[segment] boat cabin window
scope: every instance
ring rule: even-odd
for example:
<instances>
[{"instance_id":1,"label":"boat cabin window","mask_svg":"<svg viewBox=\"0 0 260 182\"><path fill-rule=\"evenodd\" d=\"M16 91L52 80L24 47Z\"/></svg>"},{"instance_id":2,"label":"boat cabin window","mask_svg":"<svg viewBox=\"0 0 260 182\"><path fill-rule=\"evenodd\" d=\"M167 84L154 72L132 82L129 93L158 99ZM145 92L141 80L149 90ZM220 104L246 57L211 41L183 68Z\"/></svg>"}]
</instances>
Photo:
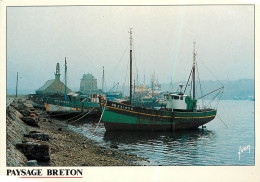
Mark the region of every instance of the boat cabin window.
<instances>
[{"instance_id":1,"label":"boat cabin window","mask_svg":"<svg viewBox=\"0 0 260 182\"><path fill-rule=\"evenodd\" d=\"M180 100L183 100L183 96L182 97L181 95Z\"/></svg>"},{"instance_id":2,"label":"boat cabin window","mask_svg":"<svg viewBox=\"0 0 260 182\"><path fill-rule=\"evenodd\" d=\"M177 100L179 100L179 96L172 96L172 99Z\"/></svg>"},{"instance_id":3,"label":"boat cabin window","mask_svg":"<svg viewBox=\"0 0 260 182\"><path fill-rule=\"evenodd\" d=\"M169 99L169 95L165 95L164 97L165 99Z\"/></svg>"}]
</instances>

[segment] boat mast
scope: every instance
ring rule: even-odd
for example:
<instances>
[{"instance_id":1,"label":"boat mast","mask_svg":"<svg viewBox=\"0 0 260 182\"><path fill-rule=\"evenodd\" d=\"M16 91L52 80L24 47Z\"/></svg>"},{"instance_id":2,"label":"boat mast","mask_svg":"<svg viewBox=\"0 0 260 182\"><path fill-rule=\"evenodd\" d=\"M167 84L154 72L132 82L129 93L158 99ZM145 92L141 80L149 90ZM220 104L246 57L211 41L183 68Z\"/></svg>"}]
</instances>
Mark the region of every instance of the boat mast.
<instances>
[{"instance_id":1,"label":"boat mast","mask_svg":"<svg viewBox=\"0 0 260 182\"><path fill-rule=\"evenodd\" d=\"M134 92L133 90L134 94L133 92L133 98L135 99L136 98L135 85L135 78L134 80Z\"/></svg>"},{"instance_id":2,"label":"boat mast","mask_svg":"<svg viewBox=\"0 0 260 182\"><path fill-rule=\"evenodd\" d=\"M103 65L103 69L102 82L102 90L104 93L104 67Z\"/></svg>"},{"instance_id":3,"label":"boat mast","mask_svg":"<svg viewBox=\"0 0 260 182\"><path fill-rule=\"evenodd\" d=\"M67 101L67 67L66 56L65 59L65 101Z\"/></svg>"},{"instance_id":4,"label":"boat mast","mask_svg":"<svg viewBox=\"0 0 260 182\"><path fill-rule=\"evenodd\" d=\"M193 99L195 99L195 58L196 60L195 46L196 42L192 42L194 43L193 58L192 74L193 84Z\"/></svg>"},{"instance_id":5,"label":"boat mast","mask_svg":"<svg viewBox=\"0 0 260 182\"><path fill-rule=\"evenodd\" d=\"M132 42L133 44L132 35L132 29L131 27L129 32L130 34L130 102L129 100L130 104L131 106L132 98Z\"/></svg>"},{"instance_id":6,"label":"boat mast","mask_svg":"<svg viewBox=\"0 0 260 182\"><path fill-rule=\"evenodd\" d=\"M138 74L137 72L137 78L136 76L137 83L137 87L139 82L138 79Z\"/></svg>"},{"instance_id":7,"label":"boat mast","mask_svg":"<svg viewBox=\"0 0 260 182\"><path fill-rule=\"evenodd\" d=\"M172 75L171 77L171 87L170 92L173 92L173 84Z\"/></svg>"},{"instance_id":8,"label":"boat mast","mask_svg":"<svg viewBox=\"0 0 260 182\"><path fill-rule=\"evenodd\" d=\"M155 75L154 77L155 73L153 73L152 76L152 97L154 97L154 79Z\"/></svg>"}]
</instances>

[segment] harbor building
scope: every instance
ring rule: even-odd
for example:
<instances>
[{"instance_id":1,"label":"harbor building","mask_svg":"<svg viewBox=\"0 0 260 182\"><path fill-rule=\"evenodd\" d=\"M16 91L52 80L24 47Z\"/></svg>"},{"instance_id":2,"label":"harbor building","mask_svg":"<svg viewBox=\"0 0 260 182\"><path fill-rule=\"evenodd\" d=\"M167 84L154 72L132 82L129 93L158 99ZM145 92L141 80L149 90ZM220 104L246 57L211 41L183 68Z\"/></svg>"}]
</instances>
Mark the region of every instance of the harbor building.
<instances>
[{"instance_id":1,"label":"harbor building","mask_svg":"<svg viewBox=\"0 0 260 182\"><path fill-rule=\"evenodd\" d=\"M102 92L99 88L98 90L97 84L97 80L93 75L88 73L89 74L84 74L81 80L80 85L80 92L81 92L85 94L98 94L98 93Z\"/></svg>"},{"instance_id":2,"label":"harbor building","mask_svg":"<svg viewBox=\"0 0 260 182\"><path fill-rule=\"evenodd\" d=\"M59 63L57 63L56 68L56 72L54 73L55 77L55 79L49 80L41 87L40 88L36 90L36 94L65 94L65 85L64 83L60 81L60 67ZM70 93L71 91L67 86L67 93Z\"/></svg>"}]
</instances>

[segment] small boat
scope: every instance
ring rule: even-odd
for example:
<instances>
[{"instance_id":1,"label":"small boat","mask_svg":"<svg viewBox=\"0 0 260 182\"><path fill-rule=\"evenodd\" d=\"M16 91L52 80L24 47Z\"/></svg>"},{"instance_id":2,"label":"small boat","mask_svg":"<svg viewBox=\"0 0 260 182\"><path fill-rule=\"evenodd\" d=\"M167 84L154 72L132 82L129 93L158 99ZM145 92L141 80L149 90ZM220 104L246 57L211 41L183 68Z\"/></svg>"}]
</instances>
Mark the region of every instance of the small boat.
<instances>
[{"instance_id":1,"label":"small boat","mask_svg":"<svg viewBox=\"0 0 260 182\"><path fill-rule=\"evenodd\" d=\"M208 108L198 109L197 104L197 100L199 100L195 98L195 62L196 54L194 45L193 58L193 63L191 73L192 77L191 88L193 92L193 95L185 95L182 91L183 85L180 85L180 91L177 93L168 93L164 94L164 106L159 109L160 110L141 107L134 106L132 103L132 31L130 28L130 93L129 102L121 103L103 99L101 104L103 111L103 121L106 131L110 131L121 130L121 131L128 130L139 131L137 130L160 131L171 130L169 131L179 130L194 129L204 125L214 119L217 113L217 109L206 107ZM223 87L221 87L205 95L205 96L210 94L218 90L223 90Z\"/></svg>"}]
</instances>

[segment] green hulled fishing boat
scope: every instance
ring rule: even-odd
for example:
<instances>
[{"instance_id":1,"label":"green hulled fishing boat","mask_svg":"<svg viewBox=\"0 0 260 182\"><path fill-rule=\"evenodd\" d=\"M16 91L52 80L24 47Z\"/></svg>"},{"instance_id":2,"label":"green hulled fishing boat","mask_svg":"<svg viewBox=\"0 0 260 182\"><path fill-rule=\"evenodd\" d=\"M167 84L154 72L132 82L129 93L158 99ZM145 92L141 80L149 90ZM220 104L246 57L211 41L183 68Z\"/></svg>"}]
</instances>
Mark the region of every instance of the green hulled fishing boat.
<instances>
[{"instance_id":1,"label":"green hulled fishing boat","mask_svg":"<svg viewBox=\"0 0 260 182\"><path fill-rule=\"evenodd\" d=\"M64 100L52 98L50 98L46 100L45 103L46 112L51 115L55 115L59 116L63 115L67 116L68 115L76 115L80 114L89 113L89 115L99 115L101 114L100 109L100 104L97 102L89 102L74 100L68 100L70 99ZM69 93L68 96L70 96Z\"/></svg>"},{"instance_id":2,"label":"green hulled fishing boat","mask_svg":"<svg viewBox=\"0 0 260 182\"><path fill-rule=\"evenodd\" d=\"M208 108L199 109L197 106L197 100L199 100L195 98L195 62L196 54L194 45L193 58L193 63L191 72L190 77L192 74L191 88L193 92L192 96L185 95L185 90L183 93L181 88L185 85L180 85L180 91L177 93L164 93L164 107L161 107L159 110L147 108L133 106L132 103L132 32L130 28L130 97L129 102L125 103L120 103L107 100L102 100L103 118L104 126L107 131L114 130L162 130L170 130L193 129L200 127L211 121L215 118L217 111L216 109L207 107ZM218 90L222 91L224 87L221 87L205 95L205 96L210 94ZM187 83L188 85L189 79Z\"/></svg>"}]
</instances>

